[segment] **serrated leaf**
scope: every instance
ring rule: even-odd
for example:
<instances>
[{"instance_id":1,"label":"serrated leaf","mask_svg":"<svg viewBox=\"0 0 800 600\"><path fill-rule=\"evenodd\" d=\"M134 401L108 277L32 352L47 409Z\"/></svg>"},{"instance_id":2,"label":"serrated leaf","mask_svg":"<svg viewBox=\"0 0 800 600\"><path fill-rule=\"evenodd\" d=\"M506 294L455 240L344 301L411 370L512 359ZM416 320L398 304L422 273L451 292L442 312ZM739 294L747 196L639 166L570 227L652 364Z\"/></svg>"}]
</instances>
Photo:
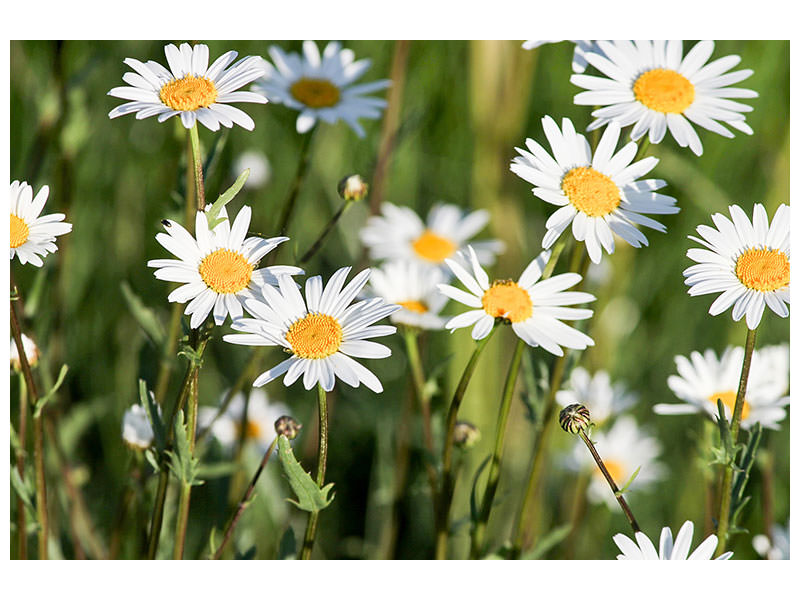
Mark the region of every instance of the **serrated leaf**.
<instances>
[{"instance_id":1,"label":"serrated leaf","mask_svg":"<svg viewBox=\"0 0 800 600\"><path fill-rule=\"evenodd\" d=\"M166 333L162 324L152 309L144 304L140 297L134 293L127 281L120 282L120 288L127 307L134 319L154 345L158 348L163 347L166 336Z\"/></svg>"},{"instance_id":2,"label":"serrated leaf","mask_svg":"<svg viewBox=\"0 0 800 600\"><path fill-rule=\"evenodd\" d=\"M250 170L247 169L239 175L233 185L226 190L206 211L209 230L213 230L216 226L225 219L219 217L220 210L232 200L241 189L249 176Z\"/></svg>"},{"instance_id":3,"label":"serrated leaf","mask_svg":"<svg viewBox=\"0 0 800 600\"><path fill-rule=\"evenodd\" d=\"M291 527L287 527L287 528L280 540L278 551L278 559L283 560L292 560L296 559L297 553L297 547L294 533Z\"/></svg>"},{"instance_id":4,"label":"serrated leaf","mask_svg":"<svg viewBox=\"0 0 800 600\"><path fill-rule=\"evenodd\" d=\"M287 499L302 510L310 512L317 512L328 506L334 498L329 496L333 483L329 483L321 489L311 477L309 473L305 471L294 456L287 436L281 435L278 441L279 458L285 475L298 500Z\"/></svg>"},{"instance_id":5,"label":"serrated leaf","mask_svg":"<svg viewBox=\"0 0 800 600\"><path fill-rule=\"evenodd\" d=\"M148 392L146 383L143 379L139 379L139 398L142 406L150 423L154 436L155 445L160 453L164 448L166 443L166 427L161 418L160 413L154 399Z\"/></svg>"},{"instance_id":6,"label":"serrated leaf","mask_svg":"<svg viewBox=\"0 0 800 600\"><path fill-rule=\"evenodd\" d=\"M568 536L573 526L569 523L560 526L547 533L537 544L532 550L521 556L522 559L529 560L539 559L561 542Z\"/></svg>"},{"instance_id":7,"label":"serrated leaf","mask_svg":"<svg viewBox=\"0 0 800 600\"><path fill-rule=\"evenodd\" d=\"M62 384L69 369L67 364L63 364L60 370L56 381L50 390L43 396L39 398L34 410L34 418L40 418L41 412L46 404L51 400Z\"/></svg>"},{"instance_id":8,"label":"serrated leaf","mask_svg":"<svg viewBox=\"0 0 800 600\"><path fill-rule=\"evenodd\" d=\"M174 427L174 440L173 449L166 452L170 459L169 465L169 469L177 479L183 483L195 486L205 483L197 477L197 473L199 460L193 456L190 448L187 431L187 426L184 422L183 411L179 410Z\"/></svg>"}]
</instances>

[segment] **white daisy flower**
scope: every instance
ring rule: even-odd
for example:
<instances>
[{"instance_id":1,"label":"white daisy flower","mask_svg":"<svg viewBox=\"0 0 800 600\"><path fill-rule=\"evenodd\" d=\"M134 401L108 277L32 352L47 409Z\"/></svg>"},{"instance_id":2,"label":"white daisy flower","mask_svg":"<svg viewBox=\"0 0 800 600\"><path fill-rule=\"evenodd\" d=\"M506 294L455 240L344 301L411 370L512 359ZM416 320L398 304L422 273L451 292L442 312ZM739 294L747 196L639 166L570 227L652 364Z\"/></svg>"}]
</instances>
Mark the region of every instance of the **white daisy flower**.
<instances>
[{"instance_id":1,"label":"white daisy flower","mask_svg":"<svg viewBox=\"0 0 800 600\"><path fill-rule=\"evenodd\" d=\"M148 448L152 445L154 438L154 433L151 424L143 407L139 404L134 404L125 411L122 424L122 439L126 444L135 449L144 450Z\"/></svg>"},{"instance_id":2,"label":"white daisy flower","mask_svg":"<svg viewBox=\"0 0 800 600\"><path fill-rule=\"evenodd\" d=\"M10 260L17 256L21 264L29 263L39 267L43 266L42 257L57 251L56 237L72 231L72 224L62 222L66 215L58 213L40 216L48 197L49 187L43 185L33 198L33 188L25 182L14 181L10 184Z\"/></svg>"},{"instance_id":3,"label":"white daisy flower","mask_svg":"<svg viewBox=\"0 0 800 600\"><path fill-rule=\"evenodd\" d=\"M446 284L437 285L441 293L474 309L453 317L444 326L452 331L474 325L471 338L478 340L487 336L494 326L497 318L509 323L516 335L533 347L539 346L560 357L563 353L561 346L577 349L584 349L595 344L589 336L563 323L560 319L575 320L587 319L592 316L593 310L566 306L593 301L595 297L588 293L563 291L581 281L581 275L573 273L564 273L539 281L550 255L549 251L543 252L528 265L516 282L512 280L496 280L490 283L487 273L481 266L474 250L468 246L468 254L473 276L456 261L447 259L447 264L466 288L467 292Z\"/></svg>"},{"instance_id":4,"label":"white daisy flower","mask_svg":"<svg viewBox=\"0 0 800 600\"><path fill-rule=\"evenodd\" d=\"M749 77L754 72L749 69L726 73L741 61L739 56L731 55L706 64L714 49L713 41L700 41L683 57L682 40L596 41L602 53L587 52L585 59L607 77L578 74L571 75L571 83L588 90L576 94L574 104L604 107L591 112L596 120L588 126L589 131L613 122L622 127L633 124L631 139L638 140L648 131L651 143L660 143L668 129L681 148L688 146L697 156L702 154L704 146L691 123L730 138L734 136L722 123L748 134L754 133L745 122L745 113L753 108L730 98L757 98L757 92L748 89L728 87Z\"/></svg>"},{"instance_id":5,"label":"white daisy flower","mask_svg":"<svg viewBox=\"0 0 800 600\"><path fill-rule=\"evenodd\" d=\"M157 279L183 283L168 296L170 302L188 303L184 313L191 316L190 328L199 328L213 308L215 324L222 325L227 315L234 319L243 316L241 300L259 295L263 285L277 285L276 275L302 275L303 269L289 266L256 267L260 259L289 238L279 237L264 239L257 237L246 237L251 217L251 208L243 205L231 227L224 206L218 216L224 219L210 232L206 212L197 211L194 237L177 222L170 220L163 221L167 233L156 234L157 241L179 259L149 260L147 266L159 269L154 274Z\"/></svg>"},{"instance_id":6,"label":"white daisy flower","mask_svg":"<svg viewBox=\"0 0 800 600\"><path fill-rule=\"evenodd\" d=\"M37 346L33 340L23 333L21 335L24 353L28 363L31 368L35 366L38 362L40 352ZM20 371L21 368L20 357L15 340L12 338L10 342L10 368L15 371Z\"/></svg>"},{"instance_id":7,"label":"white daisy flower","mask_svg":"<svg viewBox=\"0 0 800 600\"><path fill-rule=\"evenodd\" d=\"M667 385L683 403L660 403L653 407L654 412L661 415L706 413L711 418L717 417L717 398L723 402L727 419L732 418L744 356L744 347L728 347L718 359L713 350L709 349L702 354L693 351L689 357L675 356L678 375L668 376ZM789 404L788 388L789 382L789 350L788 343L754 350L742 412L741 427L747 429L757 422L768 429L779 429L779 424L786 416L785 406Z\"/></svg>"},{"instance_id":8,"label":"white daisy flower","mask_svg":"<svg viewBox=\"0 0 800 600\"><path fill-rule=\"evenodd\" d=\"M689 555L694 527L692 521L685 521L673 543L671 528L665 526L662 530L657 551L654 545L644 533L638 531L635 535L636 542L623 534L616 534L612 539L623 554L617 555L617 560L711 560L718 544L718 539L716 535L710 535ZM733 553L729 551L722 554L715 560L729 560Z\"/></svg>"},{"instance_id":9,"label":"white daisy flower","mask_svg":"<svg viewBox=\"0 0 800 600\"><path fill-rule=\"evenodd\" d=\"M495 255L504 251L505 245L500 240L470 241L489 222L489 212L482 209L468 212L453 204L437 204L432 207L425 222L410 208L383 202L381 206L381 215L370 216L359 234L372 260L399 259L412 260L428 266L437 266L449 273L445 267L445 259L457 259L459 251L464 251L468 242L472 245L482 264L490 265L494 263Z\"/></svg>"},{"instance_id":10,"label":"white daisy flower","mask_svg":"<svg viewBox=\"0 0 800 600\"><path fill-rule=\"evenodd\" d=\"M572 62L572 68L575 73L582 73L586 70L588 63L586 59L587 52L593 52L603 55L595 40L527 40L522 45L523 49L530 50L545 44L554 43L558 43L562 41L568 41L575 44L575 47Z\"/></svg>"},{"instance_id":11,"label":"white daisy flower","mask_svg":"<svg viewBox=\"0 0 800 600\"><path fill-rule=\"evenodd\" d=\"M638 179L654 168L658 161L656 157L648 157L631 164L637 152L637 145L631 141L615 154L620 128L612 123L605 131L593 156L589 143L583 135L577 133L571 121L564 117L561 130L550 116L542 118L543 127L553 153L553 157L533 139L526 139L527 150L516 148L520 155L514 158L510 167L511 171L534 185L533 193L542 200L560 207L547 221L542 247L548 249L571 223L575 240L585 241L588 253L593 263L600 263L603 249L611 255L615 247L613 232L636 248L648 245L648 239L635 225L645 226L666 233L666 227L645 214L673 214L679 211L675 198L654 192L666 186L666 182L658 179Z\"/></svg>"},{"instance_id":12,"label":"white daisy flower","mask_svg":"<svg viewBox=\"0 0 800 600\"><path fill-rule=\"evenodd\" d=\"M769 560L790 560L790 530L788 519L785 527L775 524L771 528L769 537L763 534L754 535L752 542L753 547L760 556Z\"/></svg>"},{"instance_id":13,"label":"white daisy flower","mask_svg":"<svg viewBox=\"0 0 800 600\"><path fill-rule=\"evenodd\" d=\"M748 329L756 329L760 322L766 304L776 315L785 318L789 316L790 288L790 206L780 204L770 226L764 205L754 204L752 223L738 205L729 206L732 222L719 212L711 216L716 228L704 225L696 227L701 238L688 237L709 249L690 248L686 255L698 264L688 268L683 272L690 296L722 292L709 308L709 314L718 315L733 305L732 318L737 322L745 315Z\"/></svg>"},{"instance_id":14,"label":"white daisy flower","mask_svg":"<svg viewBox=\"0 0 800 600\"><path fill-rule=\"evenodd\" d=\"M438 314L449 299L438 291L437 285L447 280L441 269L423 265L417 262L405 260L395 260L384 264L381 268L372 268L368 289L370 294L380 297L390 303L400 305L402 309L391 315L390 320L394 323L400 323L424 329L443 329L446 318Z\"/></svg>"},{"instance_id":15,"label":"white daisy flower","mask_svg":"<svg viewBox=\"0 0 800 600\"><path fill-rule=\"evenodd\" d=\"M568 388L560 390L556 393L556 400L560 405L581 404L588 408L593 422L600 425L610 418L619 414L636 403L636 396L628 391L619 383L611 384L609 374L603 370L599 370L592 376L584 367L575 367L570 375Z\"/></svg>"},{"instance_id":16,"label":"white daisy flower","mask_svg":"<svg viewBox=\"0 0 800 600\"><path fill-rule=\"evenodd\" d=\"M261 346L282 346L292 356L259 376L254 382L253 386L261 386L285 373L284 384L288 387L302 375L304 388L309 390L319 383L325 391L332 391L336 376L352 387L358 387L362 383L374 392L381 392L383 388L377 377L353 358L385 358L391 355L389 348L366 339L395 333L395 326L370 325L398 310L399 306L387 303L381 298L366 299L349 306L366 283L370 274L369 268L362 271L343 289L344 282L351 268L343 267L336 271L323 289L321 276L310 277L305 284L305 301L290 276L278 276L279 289L263 286L264 297L267 303L251 298L244 299L245 308L256 318L240 318L233 321L232 328L245 333L225 335L223 339L230 343Z\"/></svg>"},{"instance_id":17,"label":"white daisy flower","mask_svg":"<svg viewBox=\"0 0 800 600\"><path fill-rule=\"evenodd\" d=\"M296 125L298 133L306 133L320 120L333 124L342 118L360 138L366 133L357 119L363 118L378 119L387 102L383 99L367 96L367 94L390 87L391 81L386 79L354 85L372 64L369 59L354 60L353 50L342 49L339 42L329 42L320 56L318 46L312 41L304 41L303 46L303 56L293 52L287 53L277 46L270 46L269 53L274 64L264 61L265 75L254 84L253 89L266 95L271 101L283 104L300 112Z\"/></svg>"},{"instance_id":18,"label":"white daisy flower","mask_svg":"<svg viewBox=\"0 0 800 600\"><path fill-rule=\"evenodd\" d=\"M264 104L268 101L263 95L250 91L236 91L264 74L263 59L257 56L248 56L231 65L237 55L237 51L228 51L208 67L209 51L206 45L198 44L193 47L184 42L178 49L173 43L164 47L170 71L155 61L142 62L132 58L126 58L124 62L135 71L126 73L122 78L129 86L115 87L107 95L131 101L114 108L109 114L109 119L135 112L137 120L158 115L158 121L162 122L178 114L185 128L191 129L197 120L212 131L218 131L220 124L230 128L235 123L248 130L254 130L254 120L243 111L227 104L233 102L247 102Z\"/></svg>"}]
</instances>

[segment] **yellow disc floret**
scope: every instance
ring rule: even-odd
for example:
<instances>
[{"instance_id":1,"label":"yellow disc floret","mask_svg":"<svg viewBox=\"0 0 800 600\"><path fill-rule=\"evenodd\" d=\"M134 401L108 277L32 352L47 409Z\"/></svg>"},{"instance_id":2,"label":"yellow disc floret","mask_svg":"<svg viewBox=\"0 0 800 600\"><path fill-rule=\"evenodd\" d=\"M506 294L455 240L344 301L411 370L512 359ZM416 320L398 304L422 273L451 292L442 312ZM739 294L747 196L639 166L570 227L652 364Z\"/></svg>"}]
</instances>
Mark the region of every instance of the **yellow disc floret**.
<instances>
[{"instance_id":1,"label":"yellow disc floret","mask_svg":"<svg viewBox=\"0 0 800 600\"><path fill-rule=\"evenodd\" d=\"M260 425L256 422L248 419L245 428L245 439L256 440L260 438L261 433L261 429ZM238 421L236 423L237 437L241 437L241 427Z\"/></svg>"},{"instance_id":2,"label":"yellow disc floret","mask_svg":"<svg viewBox=\"0 0 800 600\"><path fill-rule=\"evenodd\" d=\"M318 359L325 358L337 352L342 344L343 336L342 327L336 318L324 314L310 314L293 323L286 335L286 339L295 355L301 358L310 359Z\"/></svg>"},{"instance_id":3,"label":"yellow disc floret","mask_svg":"<svg viewBox=\"0 0 800 600\"><path fill-rule=\"evenodd\" d=\"M628 470L622 462L612 459L604 459L603 462L609 474L618 486L624 484ZM599 467L597 473L600 474Z\"/></svg>"},{"instance_id":4,"label":"yellow disc floret","mask_svg":"<svg viewBox=\"0 0 800 600\"><path fill-rule=\"evenodd\" d=\"M409 300L405 301L397 302L397 304L408 310L413 312L422 314L428 312L428 307L423 303L419 301L415 300Z\"/></svg>"},{"instance_id":5,"label":"yellow disc floret","mask_svg":"<svg viewBox=\"0 0 800 600\"><path fill-rule=\"evenodd\" d=\"M695 87L688 79L674 70L657 68L647 71L638 77L633 87L633 91L637 100L652 110L663 113L681 113L691 106L695 98Z\"/></svg>"},{"instance_id":6,"label":"yellow disc floret","mask_svg":"<svg viewBox=\"0 0 800 600\"><path fill-rule=\"evenodd\" d=\"M340 89L327 79L300 78L290 86L290 91L293 97L300 102L311 108L324 108L336 106L340 98Z\"/></svg>"},{"instance_id":7,"label":"yellow disc floret","mask_svg":"<svg viewBox=\"0 0 800 600\"><path fill-rule=\"evenodd\" d=\"M721 392L712 394L707 398L714 406L714 413L718 412L716 408L718 399L722 401L723 406L727 408L731 416L733 415L737 393L731 390ZM750 405L745 401L742 408L742 419L746 419L750 411Z\"/></svg>"},{"instance_id":8,"label":"yellow disc floret","mask_svg":"<svg viewBox=\"0 0 800 600\"><path fill-rule=\"evenodd\" d=\"M572 169L563 177L561 186L564 193L575 208L591 217L602 217L611 213L620 205L620 192L618 187L611 178L591 167L578 167Z\"/></svg>"},{"instance_id":9,"label":"yellow disc floret","mask_svg":"<svg viewBox=\"0 0 800 600\"><path fill-rule=\"evenodd\" d=\"M24 244L28 239L30 232L29 228L25 221L13 214L10 214L10 248L16 248Z\"/></svg>"},{"instance_id":10,"label":"yellow disc floret","mask_svg":"<svg viewBox=\"0 0 800 600\"><path fill-rule=\"evenodd\" d=\"M532 314L533 305L529 293L513 281L507 280L494 281L490 288L483 294L482 305L487 314L496 318L503 318L513 323L527 320Z\"/></svg>"},{"instance_id":11,"label":"yellow disc floret","mask_svg":"<svg viewBox=\"0 0 800 600\"><path fill-rule=\"evenodd\" d=\"M241 253L227 249L219 249L206 256L201 262L198 268L199 274L208 287L217 293L224 294L236 293L247 287L252 277L253 267Z\"/></svg>"},{"instance_id":12,"label":"yellow disc floret","mask_svg":"<svg viewBox=\"0 0 800 600\"><path fill-rule=\"evenodd\" d=\"M746 251L736 260L735 273L737 277L747 288L763 292L775 291L790 284L790 262L786 254L777 249L757 249L753 248Z\"/></svg>"},{"instance_id":13,"label":"yellow disc floret","mask_svg":"<svg viewBox=\"0 0 800 600\"><path fill-rule=\"evenodd\" d=\"M218 93L214 82L204 77L196 77L192 75L186 75L185 77L168 82L161 87L159 94L161 101L170 108L177 111L194 111L200 108L207 107L216 101Z\"/></svg>"},{"instance_id":14,"label":"yellow disc floret","mask_svg":"<svg viewBox=\"0 0 800 600\"><path fill-rule=\"evenodd\" d=\"M457 249L457 245L450 240L435 233L430 230L425 230L419 238L412 242L412 248L420 258L433 263L442 263L445 259L450 257Z\"/></svg>"}]
</instances>

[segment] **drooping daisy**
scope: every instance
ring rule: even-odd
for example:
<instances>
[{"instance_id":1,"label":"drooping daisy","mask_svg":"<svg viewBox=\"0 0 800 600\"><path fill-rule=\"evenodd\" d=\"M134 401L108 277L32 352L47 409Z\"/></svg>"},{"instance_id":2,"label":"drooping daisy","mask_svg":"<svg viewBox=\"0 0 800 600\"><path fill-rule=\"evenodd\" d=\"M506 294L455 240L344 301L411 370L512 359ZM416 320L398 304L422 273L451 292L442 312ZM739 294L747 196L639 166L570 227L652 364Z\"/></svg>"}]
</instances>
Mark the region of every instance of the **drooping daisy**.
<instances>
[{"instance_id":1,"label":"drooping daisy","mask_svg":"<svg viewBox=\"0 0 800 600\"><path fill-rule=\"evenodd\" d=\"M334 272L324 289L320 275L308 278L305 285L305 301L290 276L278 276L279 289L263 286L265 302L251 298L244 299L245 307L256 318L240 318L233 321L232 328L245 333L225 335L223 339L230 343L261 346L282 346L292 356L259 376L254 382L253 386L261 386L285 373L284 384L288 387L302 375L305 389L310 390L318 382L326 392L332 390L337 377L352 387L358 387L362 383L374 392L381 392L383 388L377 377L368 369L352 358L386 358L392 354L387 346L366 340L370 338L393 334L397 329L393 326L371 324L399 310L399 306L387 303L381 298L366 299L349 306L368 280L370 273L369 269L360 272L343 288L350 267L344 267Z\"/></svg>"},{"instance_id":2,"label":"drooping daisy","mask_svg":"<svg viewBox=\"0 0 800 600\"><path fill-rule=\"evenodd\" d=\"M790 533L789 520L787 520L786 527L776 524L771 527L770 533L770 537L763 534L754 535L752 542L753 547L760 556L769 560L790 560Z\"/></svg>"},{"instance_id":3,"label":"drooping daisy","mask_svg":"<svg viewBox=\"0 0 800 600\"><path fill-rule=\"evenodd\" d=\"M197 329L213 309L215 324L221 325L229 313L233 319L243 316L241 301L259 294L263 286L277 285L276 275L302 275L303 269L289 266L275 266L256 269L259 260L289 237L278 237L264 239L257 237L246 237L251 217L251 208L243 205L231 227L224 206L218 215L223 219L213 230L209 230L206 212L198 211L195 222L196 238L174 220L163 221L167 233L156 234L157 241L179 259L149 260L147 266L159 269L154 274L156 278L185 284L171 292L167 300L174 302L187 303L185 314L192 315L190 326Z\"/></svg>"},{"instance_id":4,"label":"drooping daisy","mask_svg":"<svg viewBox=\"0 0 800 600\"><path fill-rule=\"evenodd\" d=\"M584 73L588 64L586 58L586 52L593 52L603 55L595 40L566 40L576 45L575 46L572 62L572 68L575 73ZM522 45L524 49L529 50L533 49L545 44L552 43L557 43L565 40L527 40Z\"/></svg>"},{"instance_id":5,"label":"drooping daisy","mask_svg":"<svg viewBox=\"0 0 800 600\"><path fill-rule=\"evenodd\" d=\"M532 347L539 346L560 357L563 353L561 346L577 349L584 349L595 344L589 336L563 323L560 319L579 320L590 318L593 313L590 309L572 308L567 305L586 303L596 299L589 293L563 291L581 281L581 275L573 273L560 274L539 282L551 252L546 251L530 262L517 281L509 280L496 280L491 283L474 250L468 246L468 258L473 271L472 275L456 261L447 259L446 263L468 291L464 291L447 284L437 285L441 293L474 309L453 317L444 326L452 331L473 325L472 338L478 340L487 336L498 319L510 323L515 334Z\"/></svg>"},{"instance_id":6,"label":"drooping daisy","mask_svg":"<svg viewBox=\"0 0 800 600\"><path fill-rule=\"evenodd\" d=\"M129 446L135 449L144 450L148 448L152 445L154 438L154 433L151 424L143 407L139 404L134 404L125 411L122 424L122 440Z\"/></svg>"},{"instance_id":7,"label":"drooping daisy","mask_svg":"<svg viewBox=\"0 0 800 600\"><path fill-rule=\"evenodd\" d=\"M360 232L360 238L369 251L370 258L374 260L397 259L413 260L428 266L438 266L448 272L444 260L457 258L460 250L464 250L467 243L471 244L482 264L489 265L494 263L495 255L504 250L504 243L498 240L470 241L489 221L489 212L483 209L467 212L453 204L438 204L432 207L425 223L411 208L383 202L381 206L381 215L370 216Z\"/></svg>"},{"instance_id":8,"label":"drooping daisy","mask_svg":"<svg viewBox=\"0 0 800 600\"><path fill-rule=\"evenodd\" d=\"M698 264L688 268L683 272L690 296L722 292L709 309L709 314L718 315L733 305L732 316L735 322L745 316L748 329L755 329L759 324L766 304L778 316L785 318L789 316L790 288L790 217L789 206L780 204L770 226L764 205L754 204L752 223L738 205L729 206L732 221L719 212L711 216L716 228L704 225L696 227L700 237L688 236L708 249L689 248L687 256Z\"/></svg>"},{"instance_id":9,"label":"drooping daisy","mask_svg":"<svg viewBox=\"0 0 800 600\"><path fill-rule=\"evenodd\" d=\"M277 46L270 46L269 53L274 64L264 61L265 74L253 86L254 90L267 96L271 101L283 104L300 112L296 125L298 133L306 133L320 120L333 124L340 119L345 121L359 137L364 137L365 132L358 119L363 118L376 119L387 104L384 99L367 96L367 94L390 87L390 80L379 80L368 83L353 85L371 65L370 59L354 60L353 50L341 49L341 44L337 42L328 43L321 55L317 46L313 41L304 41L302 56L295 52L286 53Z\"/></svg>"},{"instance_id":10,"label":"drooping daisy","mask_svg":"<svg viewBox=\"0 0 800 600\"><path fill-rule=\"evenodd\" d=\"M38 362L40 353L38 348L34 341L22 332L21 336L24 353L30 367L33 368ZM12 336L10 343L10 365L12 370L19 371L21 368L20 357L16 343Z\"/></svg>"},{"instance_id":11,"label":"drooping daisy","mask_svg":"<svg viewBox=\"0 0 800 600\"><path fill-rule=\"evenodd\" d=\"M237 55L237 51L228 51L208 67L209 51L205 44L197 44L193 47L184 42L179 48L172 43L164 48L170 70L155 61L142 62L128 57L124 62L136 72L128 72L122 78L129 86L115 87L107 95L131 101L114 108L109 114L109 119L135 112L137 120L158 115L158 121L162 122L178 114L185 128L191 129L197 120L212 131L218 131L220 124L230 128L235 123L248 130L253 130L254 124L252 118L240 109L228 104L232 102L247 102L264 104L268 100L261 94L250 91L237 91L241 87L254 81L264 73L263 58L256 56L248 56L231 65Z\"/></svg>"},{"instance_id":12,"label":"drooping daisy","mask_svg":"<svg viewBox=\"0 0 800 600\"><path fill-rule=\"evenodd\" d=\"M622 127L633 124L631 139L638 140L647 132L652 143L660 143L668 129L681 148L688 146L698 156L704 151L700 139L691 123L727 137L734 136L722 123L748 134L754 133L746 123L744 113L753 110L750 106L730 99L758 97L758 93L749 89L728 87L749 77L754 72L749 69L726 73L741 61L739 56L731 55L706 64L714 49L713 41L700 41L683 57L682 40L645 40L625 41L596 41L602 53L586 52L585 59L607 77L578 74L571 75L572 83L587 90L575 95L575 105L603 106L591 113L597 119L587 127L589 131L613 122Z\"/></svg>"},{"instance_id":13,"label":"drooping daisy","mask_svg":"<svg viewBox=\"0 0 800 600\"><path fill-rule=\"evenodd\" d=\"M635 534L636 542L623 534L616 534L612 539L623 554L617 555L617 560L711 560L719 540L715 534L710 535L689 555L694 527L692 521L685 521L673 543L671 528L665 526L661 532L658 551L646 535L640 531ZM716 560L729 560L733 553L729 551L720 555Z\"/></svg>"},{"instance_id":14,"label":"drooping daisy","mask_svg":"<svg viewBox=\"0 0 800 600\"><path fill-rule=\"evenodd\" d=\"M631 141L615 154L620 131L616 124L611 124L605 131L593 156L589 144L583 135L577 133L571 121L564 117L561 130L550 116L542 118L543 127L553 153L553 157L541 146L531 138L526 139L527 150L516 148L520 155L514 158L510 168L518 176L534 185L533 193L542 200L560 207L547 221L542 247L548 249L571 223L575 240L585 241L587 251L593 263L600 263L603 248L609 254L613 253L615 245L613 232L636 248L648 245L648 239L635 225L645 226L665 233L666 227L645 214L673 214L679 211L675 198L655 192L666 186L666 182L658 179L638 179L654 168L659 160L653 156L630 164L637 152L637 145Z\"/></svg>"},{"instance_id":15,"label":"drooping daisy","mask_svg":"<svg viewBox=\"0 0 800 600\"><path fill-rule=\"evenodd\" d=\"M669 376L667 382L673 393L684 403L660 403L653 407L654 412L660 415L705 413L714 419L718 414L717 399L721 400L725 408L726 417L730 419L734 408L744 356L744 347L728 347L718 359L713 350L709 349L702 354L693 351L689 358L682 356L675 357L678 374ZM789 352L788 343L754 350L742 412L741 427L747 429L759 421L764 428L779 429L779 424L786 416L785 406L789 404L790 398L787 394L789 381Z\"/></svg>"},{"instance_id":16,"label":"drooping daisy","mask_svg":"<svg viewBox=\"0 0 800 600\"><path fill-rule=\"evenodd\" d=\"M568 387L557 392L556 399L560 405L581 404L587 407L590 411L593 422L599 425L633 405L636 401L635 395L626 390L624 386L619 383L611 384L609 374L603 370L597 371L594 375L590 375L588 371L582 367L576 367L571 371Z\"/></svg>"},{"instance_id":17,"label":"drooping daisy","mask_svg":"<svg viewBox=\"0 0 800 600\"><path fill-rule=\"evenodd\" d=\"M72 225L64 222L65 214L55 213L39 217L48 198L49 186L42 186L34 198L33 188L25 182L15 181L10 184L10 260L17 256L21 264L29 263L39 267L43 266L42 257L57 251L56 237L72 231Z\"/></svg>"},{"instance_id":18,"label":"drooping daisy","mask_svg":"<svg viewBox=\"0 0 800 600\"><path fill-rule=\"evenodd\" d=\"M446 278L441 269L406 260L395 260L384 264L381 268L372 268L368 289L369 293L382 298L390 303L400 305L402 309L391 315L390 320L394 323L400 323L424 329L443 329L446 318L438 314L449 299L438 291L438 284L446 282Z\"/></svg>"}]
</instances>

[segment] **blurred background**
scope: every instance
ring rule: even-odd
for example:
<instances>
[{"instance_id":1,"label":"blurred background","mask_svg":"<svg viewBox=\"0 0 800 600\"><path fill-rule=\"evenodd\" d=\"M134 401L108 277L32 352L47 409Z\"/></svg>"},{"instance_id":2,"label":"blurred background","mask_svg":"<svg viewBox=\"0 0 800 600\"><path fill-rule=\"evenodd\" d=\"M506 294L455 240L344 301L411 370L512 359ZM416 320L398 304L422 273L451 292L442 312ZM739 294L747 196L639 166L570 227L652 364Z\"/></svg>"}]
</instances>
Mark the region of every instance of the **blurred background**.
<instances>
[{"instance_id":1,"label":"blurred background","mask_svg":"<svg viewBox=\"0 0 800 600\"><path fill-rule=\"evenodd\" d=\"M145 262L167 255L154 239L163 218L183 219L187 135L178 120L108 119L108 112L122 102L106 93L122 83L125 57L164 62L164 41L11 41L10 177L51 188L46 212L64 212L73 228L41 269L11 263L25 302L25 328L44 352L37 373L45 388L65 362L70 369L65 383L48 409L51 426L47 441L54 557L107 556L139 558L156 480L149 465L120 441L122 415L138 398L137 379L155 385L160 349L136 321L130 308L138 302L153 311L164 330L169 320L168 284L155 279ZM756 134L728 139L700 129L704 153L698 158L668 137L648 152L661 160L649 176L665 179L682 212L662 218L669 233L648 232L649 247L638 250L622 245L591 274L588 289L598 297L590 333L597 343L578 358L591 371L603 368L640 398L629 412L661 443L665 477L645 490L632 489L628 499L643 530L655 540L664 524L676 531L687 518L707 533L703 463L696 452L706 424L700 416L656 416L651 406L675 400L665 381L675 370L674 355L745 344L745 323L707 315L712 296L688 297L681 272L691 263L685 255L696 227L735 202L751 215L753 203L764 203L771 218L780 203L789 203L789 44L781 41L719 41L712 58L738 53L754 74L740 85L760 92L746 118ZM478 238L501 238L508 246L489 276L514 279L538 252L551 207L531 195L530 186L507 169L526 136L542 142L541 117L570 117L580 132L591 122L590 109L572 104L578 88L569 83L573 45L565 41L526 52L518 41L413 41L395 71L403 81L395 147L385 171L382 199L426 213L436 201L490 210L491 222ZM410 400L408 366L400 336L384 338L393 351L392 359L366 362L386 387L383 395L338 384L331 396L330 445L327 480L335 483L336 501L322 513L315 556L331 558L432 558L434 533L419 420L403 421L404 407ZM205 153L214 151L205 177L207 198L214 199L235 180L243 156L252 155L264 171L262 181L244 188L228 209L236 213L244 203L253 207L252 231L271 236L297 166L301 140L295 129L296 112L277 104L243 106L256 123L255 130L199 131ZM298 210L277 263L289 264L311 244L340 203L336 183L349 172L373 179L382 121L362 121L368 135L361 140L343 123L319 126L312 143L310 167L298 199ZM452 557L465 557L469 542L469 493L477 468L491 451L501 391L515 336L505 327L489 342L458 414L483 432L479 444L464 452L453 510ZM203 446L206 484L193 490L186 557L206 557L211 529L221 530L261 456L249 443L236 463L219 443ZM236 556L276 559L288 527L301 539L306 516L283 500L292 494L275 460L268 468L235 534ZM491 548L508 539L524 488L534 437L530 410L532 391L521 376L511 415L503 470L488 533ZM789 418L778 431L766 431L747 492L752 495L742 523L752 534L764 532L765 523L786 524L789 508ZM578 529L544 553L547 558L611 559L618 553L611 536L629 529L619 508L587 503ZM543 535L570 521L582 491L576 476L562 465L574 442L558 429L552 440L536 530ZM434 440L441 440L443 414L472 347L468 330L429 333L422 337L425 372L442 369L434 402ZM367 266L357 233L371 210L368 200L350 209L305 272L329 277L341 265ZM249 349L222 342L225 325L209 344L200 380L200 405L215 407L246 365ZM316 395L297 384L288 389L276 380L264 388L273 402L282 402L305 427L294 444L297 457L309 471L316 461ZM343 44L374 63L361 82L390 77L398 45L391 41L352 41ZM758 332L758 346L789 341L789 322L767 311ZM211 59L230 49L266 57L270 41L209 41ZM397 440L408 427L410 450L407 475L396 469ZM748 533L733 537L734 558L756 558ZM160 554L170 556L174 499L170 495ZM539 349L527 349L526 363L548 365L553 357ZM279 349L265 351L258 372L283 360ZM184 363L176 358L169 396L175 398ZM18 381L11 377L11 416L16 421ZM286 50L300 50L300 42L278 42ZM17 503L11 490L12 528ZM451 303L444 313L462 312Z\"/></svg>"}]
</instances>

